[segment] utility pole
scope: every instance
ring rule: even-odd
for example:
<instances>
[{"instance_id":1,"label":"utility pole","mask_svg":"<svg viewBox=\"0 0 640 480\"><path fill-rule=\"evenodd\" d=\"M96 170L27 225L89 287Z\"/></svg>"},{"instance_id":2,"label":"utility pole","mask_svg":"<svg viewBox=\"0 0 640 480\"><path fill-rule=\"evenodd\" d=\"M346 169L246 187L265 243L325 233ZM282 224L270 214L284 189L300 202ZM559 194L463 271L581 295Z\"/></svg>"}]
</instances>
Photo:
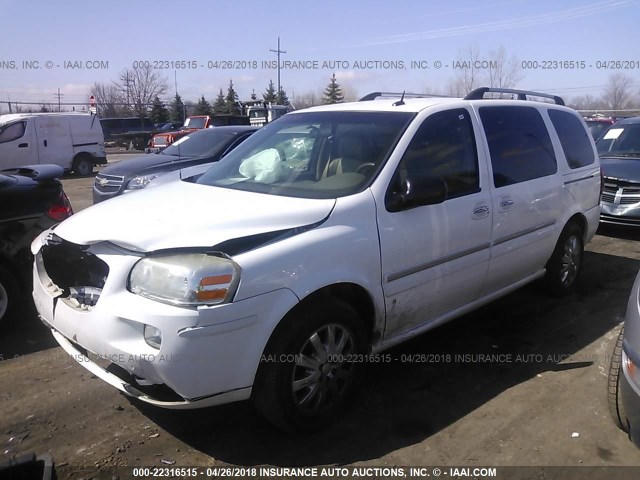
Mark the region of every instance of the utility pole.
<instances>
[{"instance_id":1,"label":"utility pole","mask_svg":"<svg viewBox=\"0 0 640 480\"><path fill-rule=\"evenodd\" d=\"M278 95L279 95L281 91L280 76L280 54L283 53L287 53L286 51L282 51L280 48L280 37L278 37L278 45L277 50L270 49L271 52L277 53L277 63L278 61L277 70L277 75L278 91L277 89Z\"/></svg>"},{"instance_id":2,"label":"utility pole","mask_svg":"<svg viewBox=\"0 0 640 480\"><path fill-rule=\"evenodd\" d=\"M61 112L61 97L62 97L65 95L60 93L60 89L58 87L57 92L57 94L53 94L55 98L56 96L58 100L58 112Z\"/></svg>"}]
</instances>

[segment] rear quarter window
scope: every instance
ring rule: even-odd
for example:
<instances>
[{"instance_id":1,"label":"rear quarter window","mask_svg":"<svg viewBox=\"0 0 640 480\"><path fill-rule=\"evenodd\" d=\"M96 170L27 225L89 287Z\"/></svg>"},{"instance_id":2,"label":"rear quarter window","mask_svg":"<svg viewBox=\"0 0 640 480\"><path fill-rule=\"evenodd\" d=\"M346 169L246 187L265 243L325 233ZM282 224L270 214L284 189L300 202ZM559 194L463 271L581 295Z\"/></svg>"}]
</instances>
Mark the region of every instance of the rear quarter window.
<instances>
[{"instance_id":1,"label":"rear quarter window","mask_svg":"<svg viewBox=\"0 0 640 480\"><path fill-rule=\"evenodd\" d=\"M564 111L550 109L548 113L560 140L566 160L570 168L574 169L593 164L595 161L595 157L591 142L591 136L584 127L582 123L576 116Z\"/></svg>"},{"instance_id":2,"label":"rear quarter window","mask_svg":"<svg viewBox=\"0 0 640 480\"><path fill-rule=\"evenodd\" d=\"M497 188L551 175L557 172L557 164L551 140L545 124L538 110L532 107L508 106L489 106L478 109L486 136L490 152L494 184Z\"/></svg>"}]
</instances>

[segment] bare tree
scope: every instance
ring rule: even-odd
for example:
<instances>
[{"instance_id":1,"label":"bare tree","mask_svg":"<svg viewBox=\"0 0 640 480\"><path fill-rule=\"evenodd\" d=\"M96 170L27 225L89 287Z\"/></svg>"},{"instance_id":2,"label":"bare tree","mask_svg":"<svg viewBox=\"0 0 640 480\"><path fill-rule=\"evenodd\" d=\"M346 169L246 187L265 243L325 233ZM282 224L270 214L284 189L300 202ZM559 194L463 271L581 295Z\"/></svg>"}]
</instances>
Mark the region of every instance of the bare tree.
<instances>
[{"instance_id":1,"label":"bare tree","mask_svg":"<svg viewBox=\"0 0 640 480\"><path fill-rule=\"evenodd\" d=\"M322 102L317 92L310 91L301 95L296 95L292 102L296 109L300 109L307 108L314 106L321 105Z\"/></svg>"},{"instance_id":2,"label":"bare tree","mask_svg":"<svg viewBox=\"0 0 640 480\"><path fill-rule=\"evenodd\" d=\"M105 84L96 82L91 89L91 94L95 97L98 114L103 117L116 117L124 114L124 104L121 93L121 89L117 85L111 84Z\"/></svg>"},{"instance_id":3,"label":"bare tree","mask_svg":"<svg viewBox=\"0 0 640 480\"><path fill-rule=\"evenodd\" d=\"M620 73L615 73L610 76L607 84L605 87L602 99L607 107L613 110L620 110L629 108L634 100L634 95L632 89L633 79L627 75Z\"/></svg>"},{"instance_id":4,"label":"bare tree","mask_svg":"<svg viewBox=\"0 0 640 480\"><path fill-rule=\"evenodd\" d=\"M577 110L586 111L596 111L606 109L607 107L605 103L602 99L589 94L585 94L587 95L578 96L572 99L568 104L571 107Z\"/></svg>"},{"instance_id":5,"label":"bare tree","mask_svg":"<svg viewBox=\"0 0 640 480\"><path fill-rule=\"evenodd\" d=\"M359 100L360 97L357 92L350 84L344 83L341 86L343 97L343 101L346 102L351 102Z\"/></svg>"},{"instance_id":6,"label":"bare tree","mask_svg":"<svg viewBox=\"0 0 640 480\"><path fill-rule=\"evenodd\" d=\"M514 88L518 82L524 78L524 73L520 65L518 58L514 55L508 56L505 47L501 45L499 49L490 51L488 59L488 67L486 73L486 79L489 87L508 88Z\"/></svg>"},{"instance_id":7,"label":"bare tree","mask_svg":"<svg viewBox=\"0 0 640 480\"><path fill-rule=\"evenodd\" d=\"M142 117L147 114L155 96L161 96L168 91L168 84L166 79L153 69L150 64L145 67L140 67L128 69L121 73L119 80L115 85L119 87L126 104L130 106L135 115Z\"/></svg>"},{"instance_id":8,"label":"bare tree","mask_svg":"<svg viewBox=\"0 0 640 480\"><path fill-rule=\"evenodd\" d=\"M445 89L449 95L460 97L481 86L486 86L502 88L513 88L524 77L524 73L520 67L519 61L515 55L509 55L503 46L495 50L490 51L487 57L481 57L480 49L472 46L460 51L453 67L460 72L449 80Z\"/></svg>"},{"instance_id":9,"label":"bare tree","mask_svg":"<svg viewBox=\"0 0 640 480\"><path fill-rule=\"evenodd\" d=\"M449 91L454 90L456 96L461 96L465 95L474 89L480 87L480 72L476 67L477 63L480 59L480 51L475 47L470 47L466 49L458 51L458 57L455 63L455 68L461 71L456 76L452 84L449 88Z\"/></svg>"}]
</instances>

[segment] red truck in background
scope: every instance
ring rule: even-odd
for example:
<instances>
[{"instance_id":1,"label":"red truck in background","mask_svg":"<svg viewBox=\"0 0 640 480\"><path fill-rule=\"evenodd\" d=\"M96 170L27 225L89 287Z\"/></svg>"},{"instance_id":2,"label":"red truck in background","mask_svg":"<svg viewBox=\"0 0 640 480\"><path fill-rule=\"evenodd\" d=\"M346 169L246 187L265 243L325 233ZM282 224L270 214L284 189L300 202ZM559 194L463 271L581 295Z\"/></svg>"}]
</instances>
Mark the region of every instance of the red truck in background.
<instances>
[{"instance_id":1,"label":"red truck in background","mask_svg":"<svg viewBox=\"0 0 640 480\"><path fill-rule=\"evenodd\" d=\"M180 129L181 130L159 133L153 136L150 141L146 151L149 153L156 153L162 150L189 133L202 129L210 128L218 126L237 125L250 125L249 117L244 115L200 115L187 117L184 124Z\"/></svg>"}]
</instances>

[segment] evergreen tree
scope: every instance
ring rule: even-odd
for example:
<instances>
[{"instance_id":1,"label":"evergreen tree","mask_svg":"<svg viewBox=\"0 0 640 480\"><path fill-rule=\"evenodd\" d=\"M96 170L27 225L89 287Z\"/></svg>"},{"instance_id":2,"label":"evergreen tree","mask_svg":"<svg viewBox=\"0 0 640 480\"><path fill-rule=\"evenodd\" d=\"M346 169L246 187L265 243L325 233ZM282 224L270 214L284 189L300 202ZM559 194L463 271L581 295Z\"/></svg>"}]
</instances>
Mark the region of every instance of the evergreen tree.
<instances>
[{"instance_id":1,"label":"evergreen tree","mask_svg":"<svg viewBox=\"0 0 640 480\"><path fill-rule=\"evenodd\" d=\"M286 106L290 105L290 102L286 93L281 87L276 98L276 102L278 105L282 105Z\"/></svg>"},{"instance_id":2,"label":"evergreen tree","mask_svg":"<svg viewBox=\"0 0 640 480\"><path fill-rule=\"evenodd\" d=\"M234 89L232 80L230 80L225 101L225 112L229 114L239 114L240 110L238 106L238 96Z\"/></svg>"},{"instance_id":3,"label":"evergreen tree","mask_svg":"<svg viewBox=\"0 0 640 480\"><path fill-rule=\"evenodd\" d=\"M212 108L208 101L205 99L204 95L202 95L198 102L198 103L195 109L195 115L211 115L212 113Z\"/></svg>"},{"instance_id":4,"label":"evergreen tree","mask_svg":"<svg viewBox=\"0 0 640 480\"><path fill-rule=\"evenodd\" d=\"M226 106L225 97L222 88L220 88L219 93L214 103L213 108L213 113L216 114L222 114L226 112Z\"/></svg>"},{"instance_id":5,"label":"evergreen tree","mask_svg":"<svg viewBox=\"0 0 640 480\"><path fill-rule=\"evenodd\" d=\"M165 123L169 121L169 112L166 107L164 103L160 100L157 94L154 98L151 111L149 116L151 120L154 124Z\"/></svg>"},{"instance_id":6,"label":"evergreen tree","mask_svg":"<svg viewBox=\"0 0 640 480\"><path fill-rule=\"evenodd\" d=\"M277 99L277 95L276 92L275 87L272 80L271 81L270 79L269 84L267 89L263 95L263 99L265 103L276 103Z\"/></svg>"},{"instance_id":7,"label":"evergreen tree","mask_svg":"<svg viewBox=\"0 0 640 480\"><path fill-rule=\"evenodd\" d=\"M176 94L174 99L171 104L171 121L176 122L184 122L185 118L184 113L184 104L179 94Z\"/></svg>"},{"instance_id":8,"label":"evergreen tree","mask_svg":"<svg viewBox=\"0 0 640 480\"><path fill-rule=\"evenodd\" d=\"M325 91L323 100L325 104L343 103L344 98L342 90L336 80L335 73L331 76L330 82Z\"/></svg>"}]
</instances>

